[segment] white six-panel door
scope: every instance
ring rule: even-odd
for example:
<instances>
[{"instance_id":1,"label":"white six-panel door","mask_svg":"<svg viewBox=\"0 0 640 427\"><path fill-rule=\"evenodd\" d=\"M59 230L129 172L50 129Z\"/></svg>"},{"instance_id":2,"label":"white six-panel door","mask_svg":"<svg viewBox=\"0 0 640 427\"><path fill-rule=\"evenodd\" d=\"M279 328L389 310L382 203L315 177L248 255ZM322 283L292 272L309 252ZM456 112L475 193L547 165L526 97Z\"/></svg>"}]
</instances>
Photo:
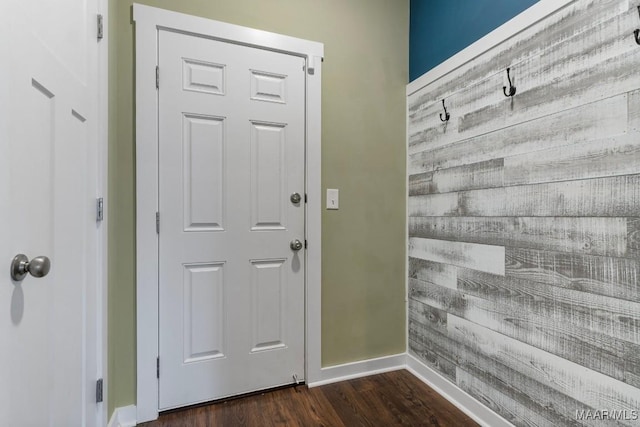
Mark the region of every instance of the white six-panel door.
<instances>
[{"instance_id":1,"label":"white six-panel door","mask_svg":"<svg viewBox=\"0 0 640 427\"><path fill-rule=\"evenodd\" d=\"M160 409L167 409L286 384L304 379L304 248L298 251L290 247L291 241L304 240L305 61L300 57L167 31L159 31L159 298ZM302 201L295 203L290 200L293 193L300 193Z\"/></svg>"},{"instance_id":2,"label":"white six-panel door","mask_svg":"<svg viewBox=\"0 0 640 427\"><path fill-rule=\"evenodd\" d=\"M96 426L98 411L95 396L97 373L97 258L95 210L97 169L97 41L95 37L97 5L95 0L61 0L54 2L39 0L1 0L0 5L0 361L0 426ZM43 278L27 275L22 281L13 281L9 274L11 259L20 252L30 259L42 255L51 259L51 271Z\"/></svg>"}]
</instances>

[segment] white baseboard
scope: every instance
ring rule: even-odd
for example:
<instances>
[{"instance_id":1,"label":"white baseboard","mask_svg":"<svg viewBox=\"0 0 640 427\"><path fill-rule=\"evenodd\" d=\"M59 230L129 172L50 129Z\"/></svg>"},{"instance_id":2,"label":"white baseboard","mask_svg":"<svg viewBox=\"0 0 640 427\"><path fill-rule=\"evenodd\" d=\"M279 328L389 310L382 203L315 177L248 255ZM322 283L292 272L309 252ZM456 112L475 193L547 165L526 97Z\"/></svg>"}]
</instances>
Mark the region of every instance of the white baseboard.
<instances>
[{"instance_id":1,"label":"white baseboard","mask_svg":"<svg viewBox=\"0 0 640 427\"><path fill-rule=\"evenodd\" d=\"M411 355L403 353L394 355L360 361L323 368L321 372L321 380L307 384L310 388L328 384L402 369L406 369L482 426L489 427L514 427L512 424L467 393L443 376ZM112 415L107 427L132 427L136 425L136 405L131 405L124 407L117 408Z\"/></svg>"},{"instance_id":2,"label":"white baseboard","mask_svg":"<svg viewBox=\"0 0 640 427\"><path fill-rule=\"evenodd\" d=\"M321 370L321 379L308 384L310 388L337 382L396 370L404 369L406 366L406 352L400 354L354 362L323 368Z\"/></svg>"},{"instance_id":3,"label":"white baseboard","mask_svg":"<svg viewBox=\"0 0 640 427\"><path fill-rule=\"evenodd\" d=\"M513 425L505 419L483 404L428 366L424 364L413 356L408 354L406 357L406 369L470 417L482 426L489 427L513 427Z\"/></svg>"},{"instance_id":4,"label":"white baseboard","mask_svg":"<svg viewBox=\"0 0 640 427\"><path fill-rule=\"evenodd\" d=\"M328 367L321 370L321 380L308 384L309 388L328 384L401 369L406 369L411 373L430 387L482 426L489 427L514 427L512 424L434 370L411 355L405 353L395 355L366 360Z\"/></svg>"},{"instance_id":5,"label":"white baseboard","mask_svg":"<svg viewBox=\"0 0 640 427\"><path fill-rule=\"evenodd\" d=\"M116 408L114 411L108 424L108 427L132 427L136 426L137 422L136 417L136 405L128 405L130 406Z\"/></svg>"}]
</instances>

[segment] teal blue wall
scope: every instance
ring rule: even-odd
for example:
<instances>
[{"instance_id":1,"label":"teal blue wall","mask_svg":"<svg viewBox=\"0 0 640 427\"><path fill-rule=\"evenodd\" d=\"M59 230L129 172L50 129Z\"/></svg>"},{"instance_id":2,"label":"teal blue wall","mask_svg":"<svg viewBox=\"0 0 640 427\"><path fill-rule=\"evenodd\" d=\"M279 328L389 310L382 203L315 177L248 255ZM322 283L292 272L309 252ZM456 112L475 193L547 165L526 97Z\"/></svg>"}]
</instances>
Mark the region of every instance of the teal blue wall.
<instances>
[{"instance_id":1,"label":"teal blue wall","mask_svg":"<svg viewBox=\"0 0 640 427\"><path fill-rule=\"evenodd\" d=\"M414 80L418 77L436 66L498 27L537 2L539 0L410 0L410 62L409 66L410 80Z\"/></svg>"}]
</instances>

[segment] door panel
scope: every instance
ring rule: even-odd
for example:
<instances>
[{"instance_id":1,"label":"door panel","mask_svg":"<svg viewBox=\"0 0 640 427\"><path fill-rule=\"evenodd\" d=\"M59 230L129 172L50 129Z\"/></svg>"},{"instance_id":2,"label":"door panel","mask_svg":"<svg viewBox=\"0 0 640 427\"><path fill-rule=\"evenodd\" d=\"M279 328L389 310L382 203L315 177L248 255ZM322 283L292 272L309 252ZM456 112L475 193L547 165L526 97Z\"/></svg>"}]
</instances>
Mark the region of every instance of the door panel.
<instances>
[{"instance_id":1,"label":"door panel","mask_svg":"<svg viewBox=\"0 0 640 427\"><path fill-rule=\"evenodd\" d=\"M167 409L291 383L294 375L304 379L304 254L290 249L290 241L304 238L304 203L292 204L289 196L295 192L304 194L304 100L305 76L302 58L168 31L159 31L159 66L161 79L159 93L159 210L161 221L159 240L160 350L160 409Z\"/></svg>"},{"instance_id":2,"label":"door panel","mask_svg":"<svg viewBox=\"0 0 640 427\"><path fill-rule=\"evenodd\" d=\"M285 75L281 75L253 70L251 70L251 99L253 100L282 103L286 104L286 88L287 84Z\"/></svg>"},{"instance_id":3,"label":"door panel","mask_svg":"<svg viewBox=\"0 0 640 427\"><path fill-rule=\"evenodd\" d=\"M196 92L207 93L211 94L224 95L225 93L224 77L225 69L224 65L189 59L183 59L183 67L184 89Z\"/></svg>"},{"instance_id":4,"label":"door panel","mask_svg":"<svg viewBox=\"0 0 640 427\"><path fill-rule=\"evenodd\" d=\"M280 123L264 123L252 121L251 126L251 144L250 148L251 156L251 185L250 189L251 199L251 229L255 231L262 230L286 230L285 214L288 202L285 187L288 180L286 158L286 124Z\"/></svg>"},{"instance_id":5,"label":"door panel","mask_svg":"<svg viewBox=\"0 0 640 427\"><path fill-rule=\"evenodd\" d=\"M0 169L0 262L0 305L0 335L3 341L0 361L0 425L39 426L96 426L99 410L94 398L98 370L96 307L97 297L97 233L95 221L95 202L97 182L97 41L89 35L89 22L95 23L97 4L94 0L61 1L56 7L74 9L68 16L64 15L51 26L52 16L46 15L47 29L38 26L51 2L34 0L24 1L7 0L0 3L0 39L9 41L0 45ZM9 274L9 265L13 257L21 252L30 259L43 254L51 259L51 272L39 279L28 274L22 281L13 281Z\"/></svg>"},{"instance_id":6,"label":"door panel","mask_svg":"<svg viewBox=\"0 0 640 427\"><path fill-rule=\"evenodd\" d=\"M286 294L287 290L286 281L286 272L284 268L286 260L251 261L252 269L251 296L252 346L251 353L285 347L287 341L284 336L287 321L285 308L287 301Z\"/></svg>"},{"instance_id":7,"label":"door panel","mask_svg":"<svg viewBox=\"0 0 640 427\"><path fill-rule=\"evenodd\" d=\"M183 138L184 148L183 156L184 162L184 207L185 231L223 231L224 227L225 165L224 161L225 145L224 118L189 114L185 114L183 126L185 133Z\"/></svg>"},{"instance_id":8,"label":"door panel","mask_svg":"<svg viewBox=\"0 0 640 427\"><path fill-rule=\"evenodd\" d=\"M224 300L224 263L208 264L186 265L184 281L185 288L184 293L184 346L185 352L184 359L185 363L189 363L222 357L225 357L224 350L225 307Z\"/></svg>"}]
</instances>

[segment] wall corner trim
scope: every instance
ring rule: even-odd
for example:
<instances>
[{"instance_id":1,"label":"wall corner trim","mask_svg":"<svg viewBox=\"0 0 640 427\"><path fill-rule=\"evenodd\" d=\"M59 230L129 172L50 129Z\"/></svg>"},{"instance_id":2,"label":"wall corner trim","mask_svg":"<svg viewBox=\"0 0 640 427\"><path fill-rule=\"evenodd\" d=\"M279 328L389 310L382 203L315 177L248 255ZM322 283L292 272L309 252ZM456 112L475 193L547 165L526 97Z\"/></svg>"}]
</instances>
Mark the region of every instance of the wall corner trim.
<instances>
[{"instance_id":1,"label":"wall corner trim","mask_svg":"<svg viewBox=\"0 0 640 427\"><path fill-rule=\"evenodd\" d=\"M521 32L543 19L571 3L576 0L540 0L540 1L516 16L458 53L453 56L409 83L406 92L408 96L439 79L449 73L488 51L499 44Z\"/></svg>"},{"instance_id":2,"label":"wall corner trim","mask_svg":"<svg viewBox=\"0 0 640 427\"><path fill-rule=\"evenodd\" d=\"M113 413L107 427L132 427L136 426L137 422L136 417L136 405L128 405L130 406L116 408Z\"/></svg>"},{"instance_id":3,"label":"wall corner trim","mask_svg":"<svg viewBox=\"0 0 640 427\"><path fill-rule=\"evenodd\" d=\"M460 388L449 380L444 377L431 368L424 364L409 353L406 357L406 369L474 420L482 426L489 427L513 427L513 424L509 422Z\"/></svg>"}]
</instances>

